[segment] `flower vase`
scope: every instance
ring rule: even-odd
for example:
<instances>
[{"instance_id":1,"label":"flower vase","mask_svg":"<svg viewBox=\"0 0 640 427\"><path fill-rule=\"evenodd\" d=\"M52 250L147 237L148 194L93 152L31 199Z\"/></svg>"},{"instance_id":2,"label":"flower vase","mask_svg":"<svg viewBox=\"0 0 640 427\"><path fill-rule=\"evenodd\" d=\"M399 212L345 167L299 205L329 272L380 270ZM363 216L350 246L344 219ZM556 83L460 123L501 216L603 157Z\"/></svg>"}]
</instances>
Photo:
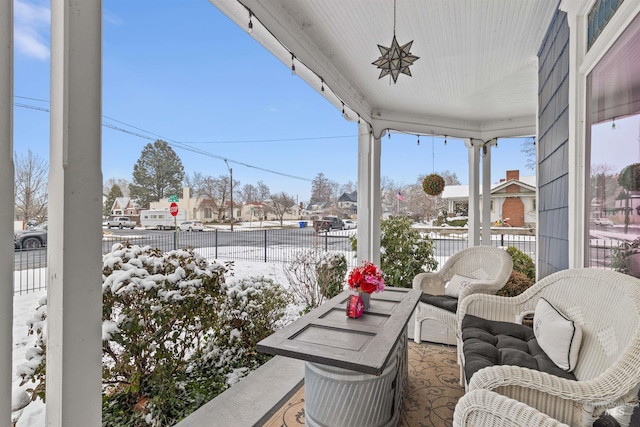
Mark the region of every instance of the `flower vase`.
<instances>
[{"instance_id":1,"label":"flower vase","mask_svg":"<svg viewBox=\"0 0 640 427\"><path fill-rule=\"evenodd\" d=\"M370 306L370 294L359 289L358 291L362 299L364 308L362 309L365 311L369 310Z\"/></svg>"}]
</instances>

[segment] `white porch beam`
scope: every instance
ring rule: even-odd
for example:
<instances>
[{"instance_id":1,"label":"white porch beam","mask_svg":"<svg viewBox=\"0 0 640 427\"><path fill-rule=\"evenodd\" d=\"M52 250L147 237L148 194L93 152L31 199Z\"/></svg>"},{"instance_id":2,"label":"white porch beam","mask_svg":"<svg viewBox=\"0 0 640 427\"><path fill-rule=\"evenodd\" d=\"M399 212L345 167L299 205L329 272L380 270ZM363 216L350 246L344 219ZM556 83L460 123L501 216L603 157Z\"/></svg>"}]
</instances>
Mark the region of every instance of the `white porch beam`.
<instances>
[{"instance_id":1,"label":"white porch beam","mask_svg":"<svg viewBox=\"0 0 640 427\"><path fill-rule=\"evenodd\" d=\"M101 0L53 0L51 6L51 127L50 136L48 288L48 343L47 351L46 424L50 427L88 427L101 425L101 213L102 191L101 156L101 68L102 4Z\"/></svg>"},{"instance_id":2,"label":"white porch beam","mask_svg":"<svg viewBox=\"0 0 640 427\"><path fill-rule=\"evenodd\" d=\"M482 153L482 235L482 245L491 246L491 150L494 140L492 140L483 144Z\"/></svg>"},{"instance_id":3,"label":"white porch beam","mask_svg":"<svg viewBox=\"0 0 640 427\"><path fill-rule=\"evenodd\" d=\"M465 139L464 143L468 150L469 178L469 205L468 214L469 246L476 246L480 245L480 224L479 217L480 213L479 202L479 151L472 139Z\"/></svg>"},{"instance_id":4,"label":"white porch beam","mask_svg":"<svg viewBox=\"0 0 640 427\"><path fill-rule=\"evenodd\" d=\"M362 120L358 127L358 216L357 239L357 256L358 262L369 261L377 265L380 263L380 227L381 207L380 184L380 170L381 142L380 137L373 137L369 125Z\"/></svg>"},{"instance_id":5,"label":"white porch beam","mask_svg":"<svg viewBox=\"0 0 640 427\"><path fill-rule=\"evenodd\" d=\"M12 351L13 293L14 252L12 241L13 234L14 202L13 125L13 1L0 1L0 198L5 203L0 204L0 217L4 219L1 223L0 230L0 344L1 349L0 356L0 426L9 426L11 418Z\"/></svg>"}]
</instances>

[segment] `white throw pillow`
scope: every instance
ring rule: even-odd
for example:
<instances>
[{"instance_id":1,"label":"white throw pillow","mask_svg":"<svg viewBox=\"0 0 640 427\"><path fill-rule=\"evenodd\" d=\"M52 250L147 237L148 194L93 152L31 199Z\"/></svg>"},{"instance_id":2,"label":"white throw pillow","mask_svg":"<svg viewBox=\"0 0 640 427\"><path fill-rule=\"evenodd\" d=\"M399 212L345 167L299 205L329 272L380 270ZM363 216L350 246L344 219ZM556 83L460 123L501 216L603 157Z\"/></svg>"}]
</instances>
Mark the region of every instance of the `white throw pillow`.
<instances>
[{"instance_id":1,"label":"white throw pillow","mask_svg":"<svg viewBox=\"0 0 640 427\"><path fill-rule=\"evenodd\" d=\"M476 281L478 280L456 274L445 284L445 289L444 291L445 295L453 297L458 298L460 293L462 289L472 283L478 282Z\"/></svg>"},{"instance_id":2,"label":"white throw pillow","mask_svg":"<svg viewBox=\"0 0 640 427\"><path fill-rule=\"evenodd\" d=\"M534 331L538 344L547 355L557 366L566 371L570 372L574 370L577 363L582 337L582 331L579 325L569 319L560 312L544 298L540 298L537 304L534 315Z\"/></svg>"}]
</instances>

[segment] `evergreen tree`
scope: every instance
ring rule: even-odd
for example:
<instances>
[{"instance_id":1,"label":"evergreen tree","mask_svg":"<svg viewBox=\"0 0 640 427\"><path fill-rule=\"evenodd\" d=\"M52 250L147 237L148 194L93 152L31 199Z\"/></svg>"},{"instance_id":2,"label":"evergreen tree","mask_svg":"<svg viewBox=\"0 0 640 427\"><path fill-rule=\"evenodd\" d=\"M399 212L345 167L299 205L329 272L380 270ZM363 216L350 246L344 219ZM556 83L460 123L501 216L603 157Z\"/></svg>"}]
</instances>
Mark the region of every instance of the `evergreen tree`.
<instances>
[{"instance_id":1,"label":"evergreen tree","mask_svg":"<svg viewBox=\"0 0 640 427\"><path fill-rule=\"evenodd\" d=\"M111 210L115 201L119 197L123 197L123 192L118 184L113 184L110 189L106 197L103 208L103 216L111 216Z\"/></svg>"},{"instance_id":2,"label":"evergreen tree","mask_svg":"<svg viewBox=\"0 0 640 427\"><path fill-rule=\"evenodd\" d=\"M184 178L184 169L181 160L167 142L160 140L156 140L153 144L149 143L143 149L140 157L134 166L133 179L129 189L131 198L137 201L139 205L148 207L151 201L156 201L174 194L181 194L181 184Z\"/></svg>"}]
</instances>

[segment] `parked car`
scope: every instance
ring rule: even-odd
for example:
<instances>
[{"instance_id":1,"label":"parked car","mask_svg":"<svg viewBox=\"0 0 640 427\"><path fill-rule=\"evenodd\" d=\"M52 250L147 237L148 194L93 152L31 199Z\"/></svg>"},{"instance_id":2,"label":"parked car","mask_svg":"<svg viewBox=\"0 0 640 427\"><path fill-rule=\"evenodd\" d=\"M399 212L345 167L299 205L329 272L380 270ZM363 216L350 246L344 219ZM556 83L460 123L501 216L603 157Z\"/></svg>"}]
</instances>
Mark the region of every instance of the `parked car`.
<instances>
[{"instance_id":1,"label":"parked car","mask_svg":"<svg viewBox=\"0 0 640 427\"><path fill-rule=\"evenodd\" d=\"M336 216L323 216L322 219L314 221L313 225L316 232L323 231L329 231L335 229L340 230L344 229L342 220Z\"/></svg>"},{"instance_id":2,"label":"parked car","mask_svg":"<svg viewBox=\"0 0 640 427\"><path fill-rule=\"evenodd\" d=\"M610 219L606 218L596 218L594 221L595 226L596 225L605 226L613 226L614 224Z\"/></svg>"},{"instance_id":3,"label":"parked car","mask_svg":"<svg viewBox=\"0 0 640 427\"><path fill-rule=\"evenodd\" d=\"M351 220L345 219L347 220L343 220L343 229L347 230L348 229L353 229L357 228L357 223Z\"/></svg>"},{"instance_id":4,"label":"parked car","mask_svg":"<svg viewBox=\"0 0 640 427\"><path fill-rule=\"evenodd\" d=\"M28 230L22 230L14 232L14 245L15 249L31 250L46 246L47 242L47 224L43 224Z\"/></svg>"},{"instance_id":5,"label":"parked car","mask_svg":"<svg viewBox=\"0 0 640 427\"><path fill-rule=\"evenodd\" d=\"M181 223L178 226L181 231L204 231L204 226L202 222L198 221L185 221Z\"/></svg>"},{"instance_id":6,"label":"parked car","mask_svg":"<svg viewBox=\"0 0 640 427\"><path fill-rule=\"evenodd\" d=\"M121 229L126 228L134 229L137 225L135 221L133 221L128 217L114 217L107 222L107 228L110 229L113 227Z\"/></svg>"}]
</instances>

